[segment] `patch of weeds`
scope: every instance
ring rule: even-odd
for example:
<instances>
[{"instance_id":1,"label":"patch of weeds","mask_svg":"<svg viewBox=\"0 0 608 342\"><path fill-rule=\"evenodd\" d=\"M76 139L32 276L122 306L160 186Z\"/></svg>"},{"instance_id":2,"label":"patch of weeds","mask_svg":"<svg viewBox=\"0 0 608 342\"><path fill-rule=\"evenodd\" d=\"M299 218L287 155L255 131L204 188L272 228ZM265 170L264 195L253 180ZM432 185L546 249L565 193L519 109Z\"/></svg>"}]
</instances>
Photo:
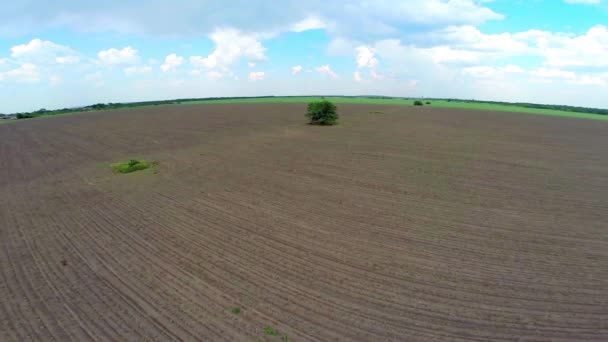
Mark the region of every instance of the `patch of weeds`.
<instances>
[{"instance_id":1,"label":"patch of weeds","mask_svg":"<svg viewBox=\"0 0 608 342\"><path fill-rule=\"evenodd\" d=\"M127 162L122 162L111 164L112 170L116 173L120 173L124 174L144 170L156 165L158 163L153 163L145 161L135 160L137 159L132 159Z\"/></svg>"},{"instance_id":2,"label":"patch of weeds","mask_svg":"<svg viewBox=\"0 0 608 342\"><path fill-rule=\"evenodd\" d=\"M279 335L279 331L269 326L268 326L264 328L264 331L266 335L277 336Z\"/></svg>"},{"instance_id":3,"label":"patch of weeds","mask_svg":"<svg viewBox=\"0 0 608 342\"><path fill-rule=\"evenodd\" d=\"M235 307L231 309L231 312L236 315L240 314L241 312L241 308L239 307Z\"/></svg>"},{"instance_id":4,"label":"patch of weeds","mask_svg":"<svg viewBox=\"0 0 608 342\"><path fill-rule=\"evenodd\" d=\"M284 342L289 342L289 338L288 334L284 333L286 334L284 334L281 336L281 340Z\"/></svg>"},{"instance_id":5,"label":"patch of weeds","mask_svg":"<svg viewBox=\"0 0 608 342\"><path fill-rule=\"evenodd\" d=\"M383 112L379 111L372 111L368 113L372 114L385 114Z\"/></svg>"}]
</instances>

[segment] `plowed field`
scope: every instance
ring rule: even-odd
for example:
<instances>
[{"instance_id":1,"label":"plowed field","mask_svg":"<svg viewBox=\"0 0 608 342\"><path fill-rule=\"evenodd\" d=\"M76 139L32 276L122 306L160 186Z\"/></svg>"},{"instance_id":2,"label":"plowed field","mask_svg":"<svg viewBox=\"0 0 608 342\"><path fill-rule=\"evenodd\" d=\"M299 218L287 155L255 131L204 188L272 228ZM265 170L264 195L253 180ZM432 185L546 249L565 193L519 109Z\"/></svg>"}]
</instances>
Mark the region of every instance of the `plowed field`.
<instances>
[{"instance_id":1,"label":"plowed field","mask_svg":"<svg viewBox=\"0 0 608 342\"><path fill-rule=\"evenodd\" d=\"M174 340L365 341L469 341L504 340L565 341L608 341L608 122L492 112L388 106L340 105L341 124L332 128L305 125L304 104L243 104L152 107L33 120L0 126L0 341ZM126 175L112 174L109 163L136 158L160 162L159 168ZM280 336L267 335L263 328L272 326Z\"/></svg>"}]
</instances>

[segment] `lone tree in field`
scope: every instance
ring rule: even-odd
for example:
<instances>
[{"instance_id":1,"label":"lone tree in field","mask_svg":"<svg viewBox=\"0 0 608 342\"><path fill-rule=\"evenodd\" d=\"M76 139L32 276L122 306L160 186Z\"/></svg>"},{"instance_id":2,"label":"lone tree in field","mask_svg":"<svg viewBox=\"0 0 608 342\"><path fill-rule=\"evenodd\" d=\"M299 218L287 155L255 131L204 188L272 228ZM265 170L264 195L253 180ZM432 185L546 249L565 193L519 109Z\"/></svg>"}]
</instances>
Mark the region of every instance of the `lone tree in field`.
<instances>
[{"instance_id":1,"label":"lone tree in field","mask_svg":"<svg viewBox=\"0 0 608 342\"><path fill-rule=\"evenodd\" d=\"M307 110L306 117L310 119L310 124L317 125L333 125L337 124L338 117L336 105L331 102L327 100L322 100L320 101L315 101L308 104L308 108Z\"/></svg>"}]
</instances>

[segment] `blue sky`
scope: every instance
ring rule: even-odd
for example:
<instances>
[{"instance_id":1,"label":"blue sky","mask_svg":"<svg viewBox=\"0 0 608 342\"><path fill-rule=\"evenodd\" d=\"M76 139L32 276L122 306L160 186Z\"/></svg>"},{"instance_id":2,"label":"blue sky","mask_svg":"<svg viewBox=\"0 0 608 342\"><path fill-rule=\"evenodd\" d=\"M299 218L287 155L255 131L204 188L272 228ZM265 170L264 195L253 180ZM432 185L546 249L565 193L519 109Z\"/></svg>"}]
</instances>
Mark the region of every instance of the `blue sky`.
<instances>
[{"instance_id":1,"label":"blue sky","mask_svg":"<svg viewBox=\"0 0 608 342\"><path fill-rule=\"evenodd\" d=\"M308 1L232 0L174 0L170 2L160 0L100 1L59 0L53 1L21 0L4 5L0 14L0 113L79 106L94 103L199 97L327 94L443 97L564 104L608 108L608 0L378 0Z\"/></svg>"}]
</instances>

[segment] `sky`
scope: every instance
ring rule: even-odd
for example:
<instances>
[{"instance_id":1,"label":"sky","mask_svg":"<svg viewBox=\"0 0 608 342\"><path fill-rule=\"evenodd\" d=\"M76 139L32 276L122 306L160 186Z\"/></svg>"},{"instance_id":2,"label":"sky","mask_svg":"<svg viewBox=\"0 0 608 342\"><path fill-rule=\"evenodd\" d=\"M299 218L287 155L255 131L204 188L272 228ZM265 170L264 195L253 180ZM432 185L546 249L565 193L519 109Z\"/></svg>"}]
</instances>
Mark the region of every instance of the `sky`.
<instances>
[{"instance_id":1,"label":"sky","mask_svg":"<svg viewBox=\"0 0 608 342\"><path fill-rule=\"evenodd\" d=\"M73 0L20 0L3 4L0 13L0 113L63 108L99 103L210 97L277 95L379 95L407 97L452 98L559 104L608 108L608 0L297 0L115 0L95 1Z\"/></svg>"}]
</instances>

